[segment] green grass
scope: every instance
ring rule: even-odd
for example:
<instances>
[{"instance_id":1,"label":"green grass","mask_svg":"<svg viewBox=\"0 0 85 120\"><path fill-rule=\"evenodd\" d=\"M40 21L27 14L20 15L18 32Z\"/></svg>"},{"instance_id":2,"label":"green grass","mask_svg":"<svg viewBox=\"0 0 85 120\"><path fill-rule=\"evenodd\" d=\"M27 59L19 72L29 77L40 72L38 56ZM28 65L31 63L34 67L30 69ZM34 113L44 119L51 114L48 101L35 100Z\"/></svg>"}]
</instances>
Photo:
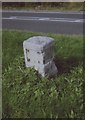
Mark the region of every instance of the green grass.
<instances>
[{"instance_id":1,"label":"green grass","mask_svg":"<svg viewBox=\"0 0 85 120\"><path fill-rule=\"evenodd\" d=\"M83 11L84 9L83 5L85 4L82 2L64 2L63 4L61 1L59 5L57 2L53 5L53 3L46 2L48 3L44 2L40 5L38 2L32 3L28 3L30 2L26 3L25 2L25 6L23 3L23 6L17 5L18 4L14 5L15 4L9 5L3 5L3 9L10 10L10 9L14 10L18 10L16 9L21 10L35 10L35 11L39 10L43 11L41 10L48 10L48 11L50 10L53 11L51 10L56 11L54 10L63 11Z\"/></svg>"},{"instance_id":2,"label":"green grass","mask_svg":"<svg viewBox=\"0 0 85 120\"><path fill-rule=\"evenodd\" d=\"M58 118L62 117L67 118L75 118L84 117L83 110L83 88L82 90L83 80L82 74L83 72L82 68L83 56L83 36L77 35L79 36L73 35L59 35L50 33L46 34L38 33L27 32L17 31L10 31L6 30L4 31L3 32L3 38L2 42L3 46L2 45L3 51L3 117L7 118L11 117L16 118L14 117L23 118ZM26 68L24 63L23 46L22 48L23 41L30 37L34 36L38 36L36 35L43 35L51 37L55 39L54 50L55 57L54 61L58 68L58 73L57 77L49 78L46 77L42 79L34 69Z\"/></svg>"},{"instance_id":3,"label":"green grass","mask_svg":"<svg viewBox=\"0 0 85 120\"><path fill-rule=\"evenodd\" d=\"M2 115L2 32L0 28L0 119Z\"/></svg>"}]
</instances>

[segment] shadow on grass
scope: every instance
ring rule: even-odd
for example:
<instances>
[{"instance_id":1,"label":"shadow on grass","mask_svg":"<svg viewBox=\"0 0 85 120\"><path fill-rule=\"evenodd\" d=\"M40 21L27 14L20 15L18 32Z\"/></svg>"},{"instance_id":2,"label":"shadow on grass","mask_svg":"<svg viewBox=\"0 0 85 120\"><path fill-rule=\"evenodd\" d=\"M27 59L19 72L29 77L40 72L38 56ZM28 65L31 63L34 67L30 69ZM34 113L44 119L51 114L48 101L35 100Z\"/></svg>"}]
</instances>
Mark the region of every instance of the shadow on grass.
<instances>
[{"instance_id":1,"label":"shadow on grass","mask_svg":"<svg viewBox=\"0 0 85 120\"><path fill-rule=\"evenodd\" d=\"M56 66L57 66L58 70L58 75L70 73L71 70L75 67L76 67L81 63L82 63L83 60L80 58L75 57L77 58L74 57L70 57L66 59L60 57L59 59L59 57L55 57L54 61Z\"/></svg>"}]
</instances>

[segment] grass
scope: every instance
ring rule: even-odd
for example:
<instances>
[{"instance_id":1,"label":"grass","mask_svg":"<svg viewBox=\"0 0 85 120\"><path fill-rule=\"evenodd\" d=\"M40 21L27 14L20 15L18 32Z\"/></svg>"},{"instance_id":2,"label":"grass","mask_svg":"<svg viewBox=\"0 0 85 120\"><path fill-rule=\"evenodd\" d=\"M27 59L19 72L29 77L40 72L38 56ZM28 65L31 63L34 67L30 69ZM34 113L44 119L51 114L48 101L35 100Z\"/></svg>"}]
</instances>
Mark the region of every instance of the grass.
<instances>
[{"instance_id":1,"label":"grass","mask_svg":"<svg viewBox=\"0 0 85 120\"><path fill-rule=\"evenodd\" d=\"M2 46L3 50L3 84L3 117L6 118L11 118L9 117L16 118L14 117L21 118L72 118L79 118L84 117L83 110L83 88L82 90L83 80L82 74L83 72L82 68L83 56L83 36L77 35L79 36L73 35L74 36L66 35L59 35L50 33L46 34L29 32L15 31L11 31L5 30L4 29L2 37L3 36ZM34 69L30 69L25 68L24 62L24 58L22 45L23 41L33 36L37 36L38 35L43 35L51 37L55 39L54 50L55 57L54 61L58 68L58 73L57 77L53 78L49 78L45 77L46 78L41 78Z\"/></svg>"},{"instance_id":2,"label":"grass","mask_svg":"<svg viewBox=\"0 0 85 120\"><path fill-rule=\"evenodd\" d=\"M2 32L0 28L0 119L2 115Z\"/></svg>"},{"instance_id":3,"label":"grass","mask_svg":"<svg viewBox=\"0 0 85 120\"><path fill-rule=\"evenodd\" d=\"M3 10L28 10L32 11L30 10L34 11L32 10L37 11L83 11L83 8L79 7L81 8L76 7L78 8L67 7L69 8L65 7L49 7L43 8L45 7L39 8L35 7L37 8L29 7L30 8L26 7L3 7Z\"/></svg>"},{"instance_id":4,"label":"grass","mask_svg":"<svg viewBox=\"0 0 85 120\"><path fill-rule=\"evenodd\" d=\"M61 4L57 5L51 5L54 3L46 3L46 2L41 4L41 6L37 1L36 3L32 3L28 2L29 3L24 3L26 4L22 6L18 5L20 6L12 4L12 6L10 5L3 5L3 9L10 10L10 9L14 10L18 10L16 9L21 10L36 10L34 11L41 10L48 10L49 12L49 10L53 11L57 10L58 11L83 11L84 9L83 5L85 4L82 2L64 2L63 5L61 1ZM57 3L56 1L55 4Z\"/></svg>"}]
</instances>

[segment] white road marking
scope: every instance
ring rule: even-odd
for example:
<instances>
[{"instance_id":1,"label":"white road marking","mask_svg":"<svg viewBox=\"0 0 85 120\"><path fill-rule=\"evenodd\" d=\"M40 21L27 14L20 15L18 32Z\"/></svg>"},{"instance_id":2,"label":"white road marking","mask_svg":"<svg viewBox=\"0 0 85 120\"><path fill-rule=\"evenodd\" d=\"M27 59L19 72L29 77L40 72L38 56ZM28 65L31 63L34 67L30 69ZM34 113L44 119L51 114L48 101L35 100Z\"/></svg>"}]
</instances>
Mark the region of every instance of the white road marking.
<instances>
[{"instance_id":1,"label":"white road marking","mask_svg":"<svg viewBox=\"0 0 85 120\"><path fill-rule=\"evenodd\" d=\"M9 16L11 17L6 17L8 18L4 17L1 19L6 19L11 20L9 19L14 20L32 20L36 21L34 20L39 21L53 21L57 22L55 21L60 22L70 22L81 23L85 22L85 19L80 19L66 18L53 18L39 17L33 17L19 16Z\"/></svg>"}]
</instances>

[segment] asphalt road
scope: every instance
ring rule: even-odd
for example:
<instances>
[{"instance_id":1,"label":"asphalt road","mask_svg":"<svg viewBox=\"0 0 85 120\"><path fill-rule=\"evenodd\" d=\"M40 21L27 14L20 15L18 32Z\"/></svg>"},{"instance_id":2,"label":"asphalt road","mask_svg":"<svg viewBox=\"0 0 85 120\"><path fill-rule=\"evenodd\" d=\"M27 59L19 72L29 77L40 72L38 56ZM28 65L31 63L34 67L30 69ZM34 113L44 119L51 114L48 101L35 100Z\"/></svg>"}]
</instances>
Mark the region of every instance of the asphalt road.
<instances>
[{"instance_id":1,"label":"asphalt road","mask_svg":"<svg viewBox=\"0 0 85 120\"><path fill-rule=\"evenodd\" d=\"M83 20L83 13L81 12L40 12L24 11L3 11L2 14L2 29L6 28L7 29L12 29L23 30L37 32L49 33L68 34L83 34L83 23L85 20L84 18Z\"/></svg>"}]
</instances>

